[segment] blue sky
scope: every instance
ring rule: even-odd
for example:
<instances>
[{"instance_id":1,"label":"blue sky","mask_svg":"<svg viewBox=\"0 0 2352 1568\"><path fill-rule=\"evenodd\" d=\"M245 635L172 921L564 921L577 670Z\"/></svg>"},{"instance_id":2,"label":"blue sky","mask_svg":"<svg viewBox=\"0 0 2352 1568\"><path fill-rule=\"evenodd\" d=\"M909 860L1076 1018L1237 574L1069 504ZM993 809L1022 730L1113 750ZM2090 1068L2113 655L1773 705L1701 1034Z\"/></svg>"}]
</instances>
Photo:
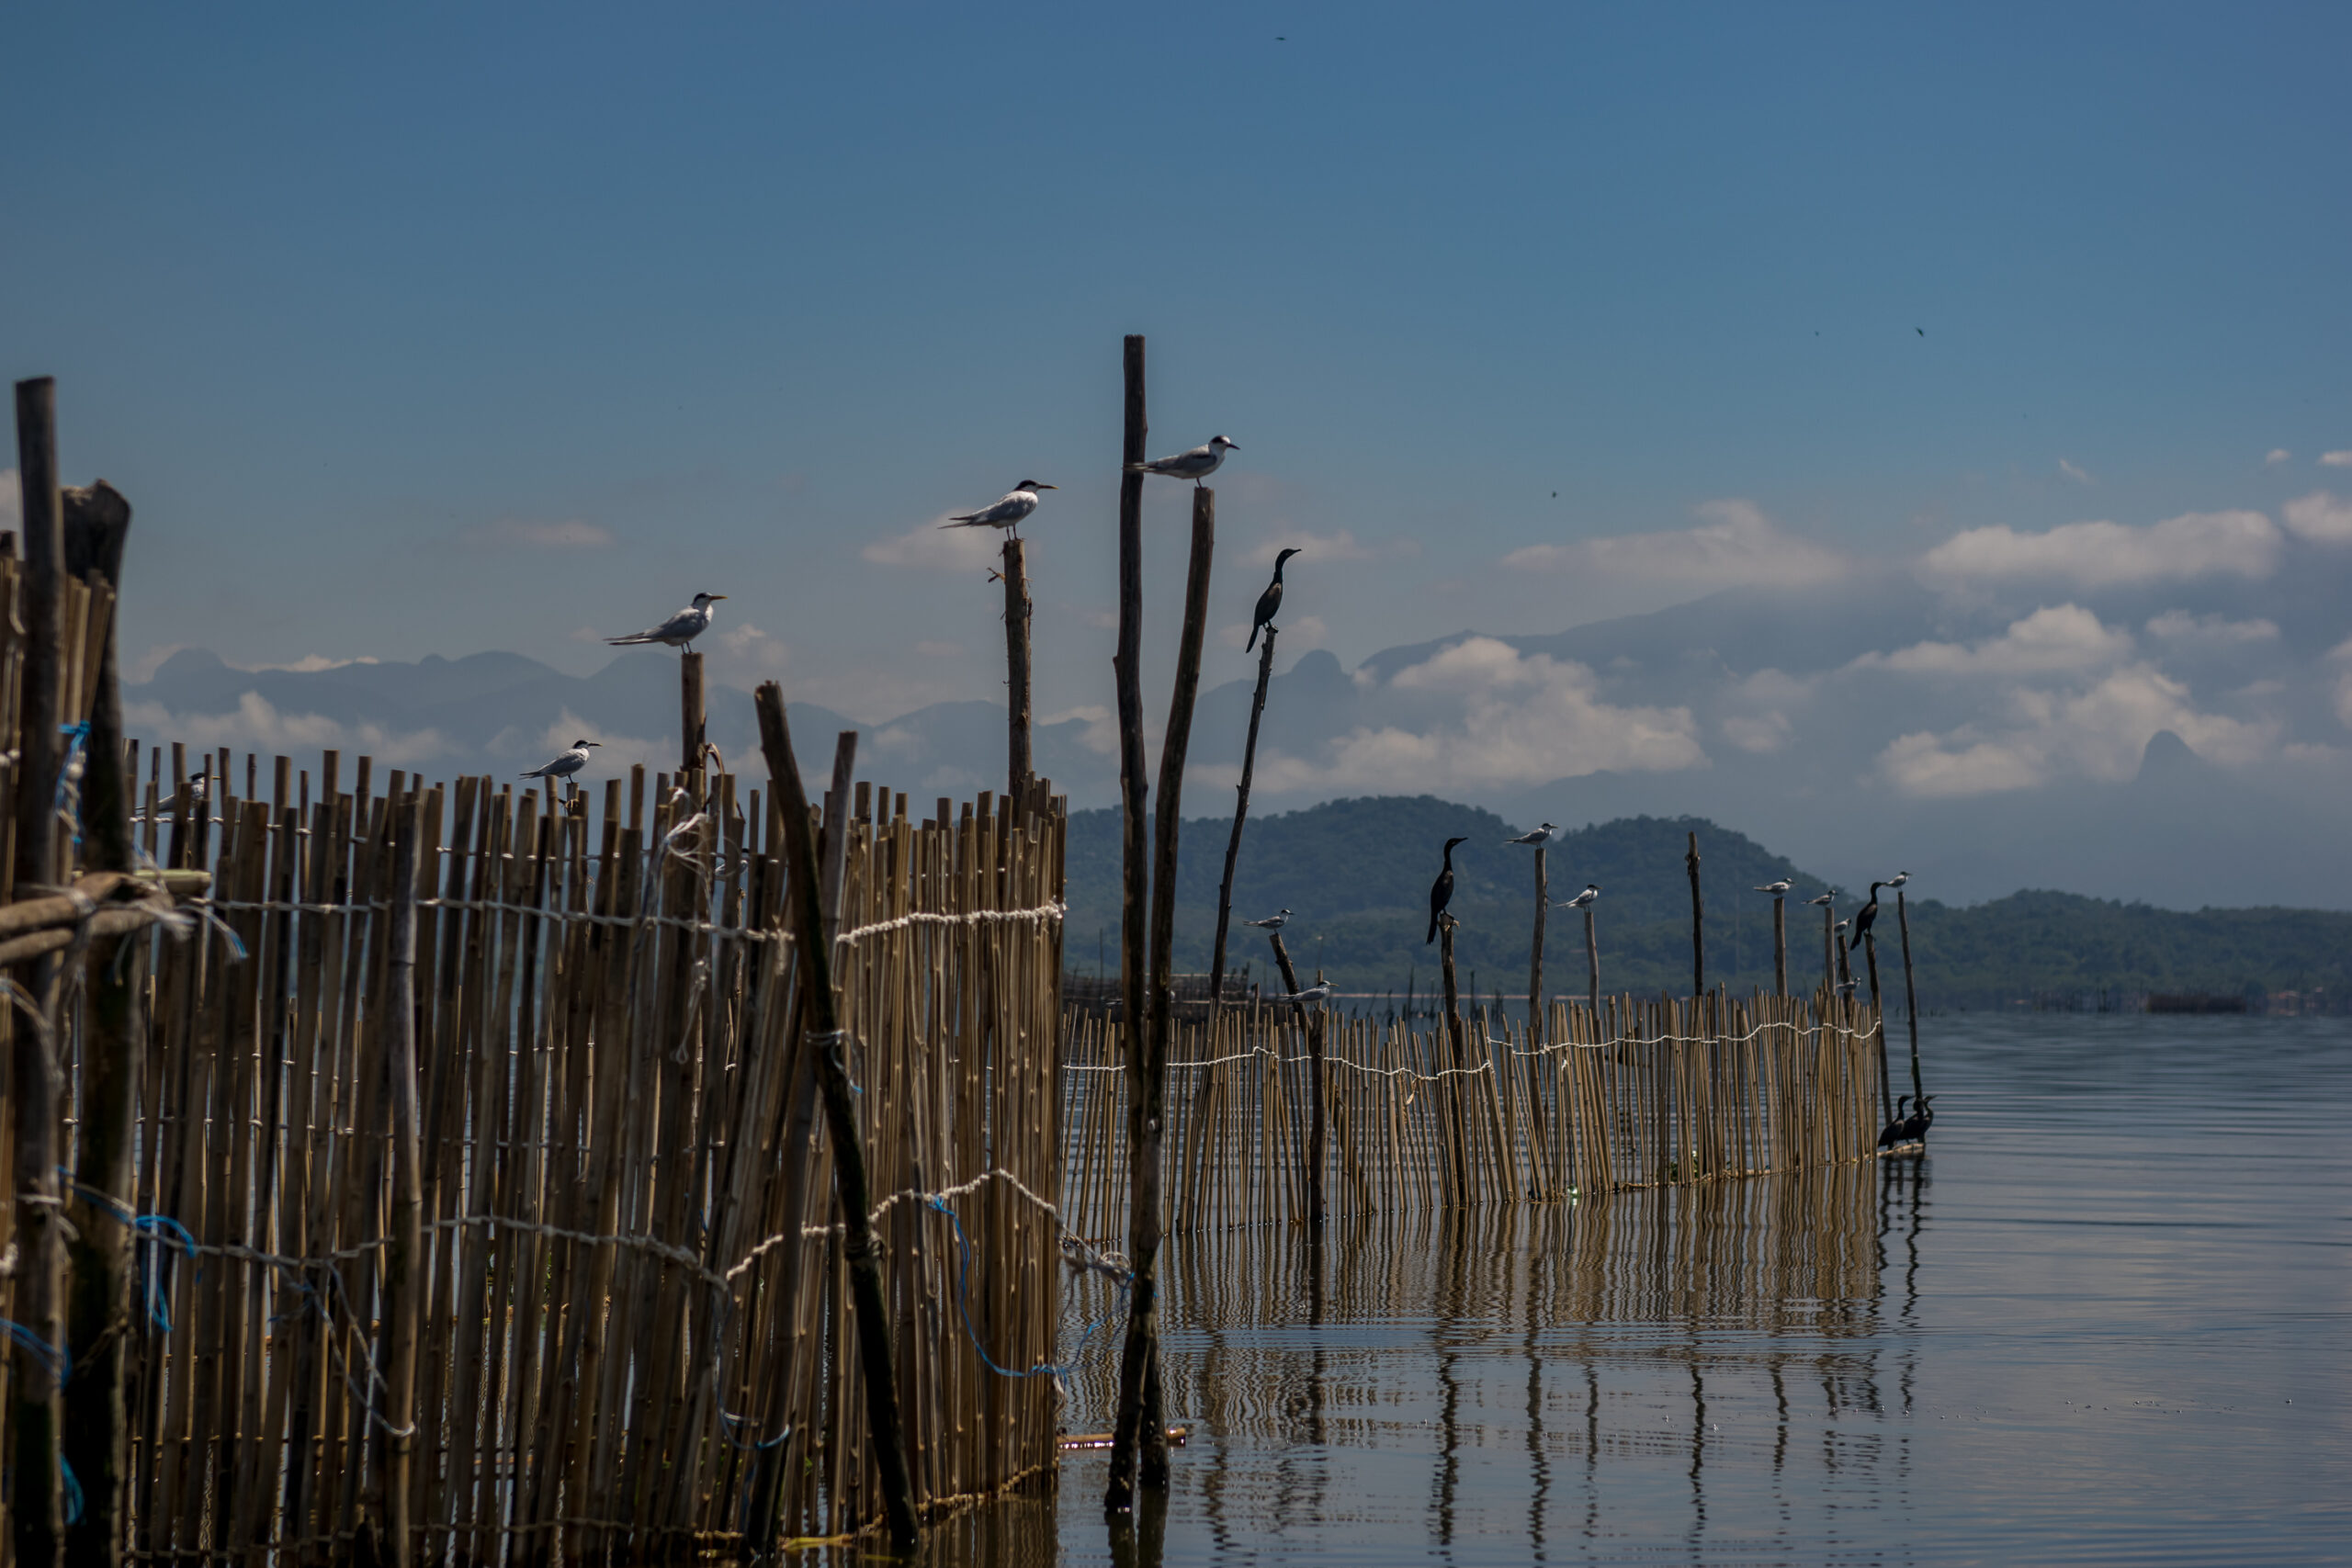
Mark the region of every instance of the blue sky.
<instances>
[{"instance_id":1,"label":"blue sky","mask_svg":"<svg viewBox=\"0 0 2352 1568\"><path fill-rule=\"evenodd\" d=\"M723 669L876 719L931 699L993 695L996 599L973 561L914 536L1031 474L1063 485L1032 525L1046 708L1105 703L1121 333L1150 335L1155 450L1228 434L1243 445L1222 484L1224 615L1241 619L1276 542L1306 535L1289 653L1320 641L1345 660L1461 628L1530 634L1695 596L1725 578L1670 570L1687 532L1736 502L1768 521L1741 560L1813 550L1900 565L1961 533L2282 507L2352 473L2316 465L2352 446L2345 12L2339 7L1414 7L1302 5L1268 7L595 6L15 6L2 24L15 68L0 113L0 369L59 376L68 472L112 478L139 505L128 650L200 645L251 664L512 649L576 671L700 587L729 592ZM1156 489L1156 631L1173 618L1182 495ZM1616 556L1524 551L1655 536L1642 570Z\"/></svg>"}]
</instances>

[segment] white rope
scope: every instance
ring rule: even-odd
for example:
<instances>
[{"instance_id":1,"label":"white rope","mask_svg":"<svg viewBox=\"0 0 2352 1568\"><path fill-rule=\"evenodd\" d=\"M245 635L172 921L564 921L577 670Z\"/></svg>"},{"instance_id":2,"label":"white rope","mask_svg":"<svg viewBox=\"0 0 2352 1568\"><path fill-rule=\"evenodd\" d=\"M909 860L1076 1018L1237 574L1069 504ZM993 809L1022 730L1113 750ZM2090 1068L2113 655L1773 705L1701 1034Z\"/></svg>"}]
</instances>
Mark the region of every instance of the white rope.
<instances>
[{"instance_id":1,"label":"white rope","mask_svg":"<svg viewBox=\"0 0 2352 1568\"><path fill-rule=\"evenodd\" d=\"M838 935L835 940L837 948L871 936L921 925L946 926L999 922L1009 923L1042 922L1064 918L1068 907L1059 901L1030 908L1013 909L985 909L954 913L920 911L859 927Z\"/></svg>"}]
</instances>

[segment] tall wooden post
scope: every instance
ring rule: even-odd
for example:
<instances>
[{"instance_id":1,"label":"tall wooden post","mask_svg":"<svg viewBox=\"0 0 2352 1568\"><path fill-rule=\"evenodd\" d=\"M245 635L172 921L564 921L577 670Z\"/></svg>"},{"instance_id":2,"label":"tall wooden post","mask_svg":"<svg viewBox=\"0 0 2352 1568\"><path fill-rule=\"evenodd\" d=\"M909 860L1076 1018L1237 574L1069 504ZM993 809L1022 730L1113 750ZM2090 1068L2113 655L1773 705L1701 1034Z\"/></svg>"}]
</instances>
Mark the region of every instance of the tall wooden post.
<instances>
[{"instance_id":1,"label":"tall wooden post","mask_svg":"<svg viewBox=\"0 0 2352 1568\"><path fill-rule=\"evenodd\" d=\"M1704 994L1703 908L1700 872L1701 859L1696 842L1695 829L1689 833L1689 845L1686 856L1686 863L1691 893L1694 997Z\"/></svg>"},{"instance_id":2,"label":"tall wooden post","mask_svg":"<svg viewBox=\"0 0 2352 1568\"><path fill-rule=\"evenodd\" d=\"M423 803L419 794L395 803L392 885L386 982L390 1001L385 1025L391 1125L392 1189L390 1240L383 1264L384 1413L379 1437L383 1494L381 1562L389 1568L406 1568L416 1560L413 1516L416 1374L425 1304L418 1285L424 1266L422 1143L416 1040L416 904Z\"/></svg>"},{"instance_id":3,"label":"tall wooden post","mask_svg":"<svg viewBox=\"0 0 2352 1568\"><path fill-rule=\"evenodd\" d=\"M1452 1148L1450 1160L1453 1183L1452 1201L1458 1206L1468 1203L1466 1122L1464 1108L1464 1071L1467 1066L1463 1021L1459 1004L1454 950L1455 920L1449 915L1439 916L1439 926L1446 1034L1454 1075L1448 1082L1446 1100L1451 1109Z\"/></svg>"},{"instance_id":4,"label":"tall wooden post","mask_svg":"<svg viewBox=\"0 0 2352 1568\"><path fill-rule=\"evenodd\" d=\"M1905 983L1912 1094L1916 1103L1922 1091L1915 982L1904 891L1897 888L1897 908Z\"/></svg>"},{"instance_id":5,"label":"tall wooden post","mask_svg":"<svg viewBox=\"0 0 2352 1568\"><path fill-rule=\"evenodd\" d=\"M1839 977L1838 970L1835 931L1834 897L1824 903L1824 962L1825 969L1823 985L1834 995Z\"/></svg>"},{"instance_id":6,"label":"tall wooden post","mask_svg":"<svg viewBox=\"0 0 2352 1568\"><path fill-rule=\"evenodd\" d=\"M704 773L707 717L703 655L688 649L681 655L681 732L682 749L678 781L699 801L702 793L698 784Z\"/></svg>"},{"instance_id":7,"label":"tall wooden post","mask_svg":"<svg viewBox=\"0 0 2352 1568\"><path fill-rule=\"evenodd\" d=\"M1589 1007L1593 1012L1597 1027L1599 997L1599 972L1595 915L1595 911L1591 904L1587 904L1583 910L1589 972Z\"/></svg>"},{"instance_id":8,"label":"tall wooden post","mask_svg":"<svg viewBox=\"0 0 2352 1568\"><path fill-rule=\"evenodd\" d=\"M1237 805L1223 869L1213 945L1211 998L1213 1006L1221 1001L1233 886L1254 773L1254 758L1274 659L1275 627L1265 626L1263 644L1247 734L1244 762L1238 786Z\"/></svg>"},{"instance_id":9,"label":"tall wooden post","mask_svg":"<svg viewBox=\"0 0 2352 1568\"><path fill-rule=\"evenodd\" d=\"M793 751L781 687L768 681L754 692L762 747L780 809L787 865L788 896L799 956L807 967L808 1043L824 1105L833 1162L836 1204L842 1229L842 1258L850 1287L868 1427L881 1484L888 1529L896 1551L908 1553L915 1545L920 1529L898 1400L889 1315L870 1217L871 1197L862 1135L857 1122L831 971L831 946L824 913L823 876L806 789ZM838 813L831 849L846 841L846 814Z\"/></svg>"},{"instance_id":10,"label":"tall wooden post","mask_svg":"<svg viewBox=\"0 0 2352 1568\"><path fill-rule=\"evenodd\" d=\"M1544 1000L1544 963L1548 899L1547 850L1540 845L1534 850L1534 910L1531 949L1531 967L1529 986L1529 1022L1531 1048L1541 1048L1544 1043L1545 1024Z\"/></svg>"},{"instance_id":11,"label":"tall wooden post","mask_svg":"<svg viewBox=\"0 0 2352 1568\"><path fill-rule=\"evenodd\" d=\"M1146 810L1148 793L1139 669L1142 610L1140 508L1147 435L1144 337L1131 333L1124 343L1125 413L1119 514L1119 621L1114 671L1120 749L1123 825L1122 964L1123 1044L1128 1088L1129 1255L1133 1263L1147 1240L1155 1259L1160 1223L1156 1158L1146 1168L1146 1148L1157 1153L1157 1137L1147 1111L1147 897L1149 873ZM1147 1386L1157 1382L1156 1273L1133 1276L1128 1329L1122 1355L1119 1406L1105 1495L1105 1513L1123 1514L1132 1508L1138 1442L1150 1440L1142 1431Z\"/></svg>"},{"instance_id":12,"label":"tall wooden post","mask_svg":"<svg viewBox=\"0 0 2352 1568\"><path fill-rule=\"evenodd\" d=\"M1863 942L1871 1001L1878 1017L1876 1028L1878 1062L1880 1069L1882 1107L1883 1121L1893 1121L1893 1105L1891 1085L1888 1079L1883 1013L1884 1010L1875 956L1875 929L1864 931Z\"/></svg>"},{"instance_id":13,"label":"tall wooden post","mask_svg":"<svg viewBox=\"0 0 2352 1568\"><path fill-rule=\"evenodd\" d=\"M1304 1170L1310 1227L1319 1227L1322 1216L1321 1179L1324 1141L1324 1012L1319 1007L1310 1015L1305 1003L1293 1003L1294 1011L1306 1023L1312 1078L1310 1092L1310 1127ZM1274 958L1287 993L1294 996L1302 989L1295 968L1278 930L1268 933ZM1310 1244L1319 1241L1319 1235L1310 1236Z\"/></svg>"},{"instance_id":14,"label":"tall wooden post","mask_svg":"<svg viewBox=\"0 0 2352 1568\"><path fill-rule=\"evenodd\" d=\"M60 1558L63 1524L60 1466L58 1370L65 1352L58 1168L63 1095L52 1025L18 1016L11 1020L16 1269L13 1316L43 1349L41 1353L18 1340L12 1345L11 1487L15 1560L23 1568L51 1568ZM15 876L17 886L54 884L62 577L62 504L58 483L53 380L41 378L16 383L15 397L25 567L21 604L24 629L15 834ZM50 956L20 965L19 978L50 1019L56 960Z\"/></svg>"},{"instance_id":15,"label":"tall wooden post","mask_svg":"<svg viewBox=\"0 0 2352 1568\"><path fill-rule=\"evenodd\" d=\"M1784 998L1788 995L1787 944L1785 894L1775 894L1773 900L1775 986L1777 994Z\"/></svg>"},{"instance_id":16,"label":"tall wooden post","mask_svg":"<svg viewBox=\"0 0 2352 1568\"><path fill-rule=\"evenodd\" d=\"M119 1209L91 1195L122 1196L130 1190L136 1089L144 1071L144 1038L134 1011L142 983L135 966L146 942L128 934L96 938L83 962L85 997L85 1086L67 1253L72 1266L66 1325L74 1367L71 1396L63 1402L62 1450L84 1496L81 1517L67 1529L65 1553L69 1568L113 1568L121 1562L130 1451L125 1403L131 1344L131 1230ZM85 870L129 872L134 863L119 683L119 601L101 649L80 797ZM64 558L68 570L96 589L119 590L130 511L127 500L102 480L88 489L64 491Z\"/></svg>"},{"instance_id":17,"label":"tall wooden post","mask_svg":"<svg viewBox=\"0 0 2352 1568\"><path fill-rule=\"evenodd\" d=\"M1008 799L1023 817L1028 812L1033 791L1031 628L1033 608L1026 580L1024 541L1009 536L1003 545L1001 574L1005 595L1004 621L1007 649L1008 689Z\"/></svg>"}]
</instances>

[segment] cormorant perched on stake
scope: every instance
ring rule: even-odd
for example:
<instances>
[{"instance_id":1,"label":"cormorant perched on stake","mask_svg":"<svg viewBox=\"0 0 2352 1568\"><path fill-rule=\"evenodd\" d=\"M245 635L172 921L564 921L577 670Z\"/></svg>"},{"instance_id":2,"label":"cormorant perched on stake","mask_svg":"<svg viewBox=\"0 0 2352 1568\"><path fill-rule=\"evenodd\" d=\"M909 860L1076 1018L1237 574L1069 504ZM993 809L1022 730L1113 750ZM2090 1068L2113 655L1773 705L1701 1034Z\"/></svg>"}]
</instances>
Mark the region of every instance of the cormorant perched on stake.
<instances>
[{"instance_id":1,"label":"cormorant perched on stake","mask_svg":"<svg viewBox=\"0 0 2352 1568\"><path fill-rule=\"evenodd\" d=\"M1547 821L1541 824L1538 829L1523 835L1506 840L1507 844L1543 848L1565 839L1566 831Z\"/></svg>"},{"instance_id":2,"label":"cormorant perched on stake","mask_svg":"<svg viewBox=\"0 0 2352 1568\"><path fill-rule=\"evenodd\" d=\"M1285 907L1273 916L1260 919L1243 921L1243 925L1271 931L1278 931L1283 927L1293 912Z\"/></svg>"},{"instance_id":3,"label":"cormorant perched on stake","mask_svg":"<svg viewBox=\"0 0 2352 1568\"><path fill-rule=\"evenodd\" d=\"M972 513L954 515L942 528L984 526L1009 529L1016 538L1018 525L1035 511L1040 502L1039 491L1057 489L1055 485L1024 479L997 502Z\"/></svg>"},{"instance_id":4,"label":"cormorant perched on stake","mask_svg":"<svg viewBox=\"0 0 2352 1568\"><path fill-rule=\"evenodd\" d=\"M1906 1094L1898 1097L1895 1106L1895 1118L1887 1123L1879 1136L1876 1146L1882 1149L1888 1148L1905 1140L1905 1121L1903 1109L1911 1098Z\"/></svg>"},{"instance_id":5,"label":"cormorant perched on stake","mask_svg":"<svg viewBox=\"0 0 2352 1568\"><path fill-rule=\"evenodd\" d=\"M1252 626L1244 652L1252 651L1261 630L1273 631L1272 620L1280 606L1283 594L1283 565L1289 558L1303 552L1300 547L1286 547L1278 553L1272 581L1258 601L1254 610Z\"/></svg>"},{"instance_id":6,"label":"cormorant perched on stake","mask_svg":"<svg viewBox=\"0 0 2352 1568\"><path fill-rule=\"evenodd\" d=\"M1849 943L1849 947L1858 947L1871 929L1878 913L1878 891L1885 883L1874 882L1870 885L1869 899L1852 919L1851 931Z\"/></svg>"},{"instance_id":7,"label":"cormorant perched on stake","mask_svg":"<svg viewBox=\"0 0 2352 1568\"><path fill-rule=\"evenodd\" d=\"M1455 837L1445 841L1443 868L1432 886L1430 897L1430 917L1425 945L1435 942L1441 916L1445 912L1453 892L1455 874L1451 863L1451 854L1453 848L1468 840L1466 837Z\"/></svg>"},{"instance_id":8,"label":"cormorant perched on stake","mask_svg":"<svg viewBox=\"0 0 2352 1568\"><path fill-rule=\"evenodd\" d=\"M676 648L690 648L693 641L708 629L713 618L712 604L728 596L705 592L695 594L691 605L679 611L660 625L637 634L605 639L610 646L657 644Z\"/></svg>"},{"instance_id":9,"label":"cormorant perched on stake","mask_svg":"<svg viewBox=\"0 0 2352 1568\"><path fill-rule=\"evenodd\" d=\"M1902 1141L1924 1143L1927 1134L1932 1125L1934 1115L1930 1102L1937 1096L1925 1094L1919 1098L1918 1109L1901 1123Z\"/></svg>"},{"instance_id":10,"label":"cormorant perched on stake","mask_svg":"<svg viewBox=\"0 0 2352 1568\"><path fill-rule=\"evenodd\" d=\"M523 773L520 776L529 778L569 779L582 770L590 761L589 748L598 747L602 743L582 738L575 740L571 748L539 768Z\"/></svg>"},{"instance_id":11,"label":"cormorant perched on stake","mask_svg":"<svg viewBox=\"0 0 2352 1568\"><path fill-rule=\"evenodd\" d=\"M1208 443L1170 457L1130 465L1126 470L1193 480L1197 486L1221 465L1227 451L1238 449L1238 445L1220 434L1212 437Z\"/></svg>"}]
</instances>

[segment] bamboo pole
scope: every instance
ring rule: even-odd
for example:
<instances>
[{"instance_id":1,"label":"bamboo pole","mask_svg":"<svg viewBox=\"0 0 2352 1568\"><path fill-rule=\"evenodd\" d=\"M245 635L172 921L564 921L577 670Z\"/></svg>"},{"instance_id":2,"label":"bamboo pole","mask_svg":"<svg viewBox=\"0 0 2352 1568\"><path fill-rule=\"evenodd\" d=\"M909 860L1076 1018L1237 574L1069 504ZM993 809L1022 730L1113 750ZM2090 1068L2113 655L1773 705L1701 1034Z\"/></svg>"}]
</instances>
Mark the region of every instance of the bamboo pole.
<instances>
[{"instance_id":1,"label":"bamboo pole","mask_svg":"<svg viewBox=\"0 0 2352 1568\"><path fill-rule=\"evenodd\" d=\"M1599 1013L1600 990L1594 907L1589 903L1583 908L1585 936L1588 956L1589 978L1588 1007L1597 1021Z\"/></svg>"},{"instance_id":2,"label":"bamboo pole","mask_svg":"<svg viewBox=\"0 0 2352 1568\"><path fill-rule=\"evenodd\" d=\"M68 1249L72 1279L66 1329L75 1362L74 1396L63 1404L62 1450L84 1495L81 1516L68 1527L64 1556L74 1568L99 1568L122 1561L130 1450L125 1399L130 1366L131 1230L119 1200L132 1187L135 1099L145 1072L144 1035L135 1007L144 979L127 962L146 945L130 933L94 940L85 964L84 1099ZM115 622L110 614L98 665L81 795L85 865L91 870L128 874L134 863L123 749ZM101 481L86 490L64 491L64 557L91 587L112 597L119 586L130 509L119 493Z\"/></svg>"},{"instance_id":3,"label":"bamboo pole","mask_svg":"<svg viewBox=\"0 0 2352 1568\"><path fill-rule=\"evenodd\" d=\"M1897 888L1897 908L1905 984L1906 1015L1908 1023L1910 1076L1913 1098L1916 1103L1922 1092L1916 989L1904 890Z\"/></svg>"},{"instance_id":4,"label":"bamboo pole","mask_svg":"<svg viewBox=\"0 0 2352 1568\"><path fill-rule=\"evenodd\" d=\"M418 1350L424 1308L416 1287L423 1266L423 1174L416 1047L416 891L423 826L419 801L413 796L400 806L393 837L385 1032L391 1132L391 1225L383 1264L384 1301L381 1359L387 1371L379 1452L383 1491L380 1560L390 1568L404 1568L416 1560L412 1507Z\"/></svg>"},{"instance_id":5,"label":"bamboo pole","mask_svg":"<svg viewBox=\"0 0 2352 1568\"><path fill-rule=\"evenodd\" d=\"M1270 624L1263 628L1263 643L1246 737L1244 761L1237 790L1237 804L1223 868L1213 945L1210 996L1213 1008L1222 1005L1222 985L1232 903L1232 888L1247 816L1254 770L1254 757L1270 685L1277 632Z\"/></svg>"},{"instance_id":6,"label":"bamboo pole","mask_svg":"<svg viewBox=\"0 0 2352 1568\"><path fill-rule=\"evenodd\" d=\"M1826 897L1823 904L1824 933L1824 970L1823 986L1834 992L1839 978L1837 963L1835 931L1834 897Z\"/></svg>"},{"instance_id":7,"label":"bamboo pole","mask_svg":"<svg viewBox=\"0 0 2352 1568\"><path fill-rule=\"evenodd\" d=\"M1775 985L1776 995L1788 996L1786 911L1784 894L1775 894L1773 900Z\"/></svg>"},{"instance_id":8,"label":"bamboo pole","mask_svg":"<svg viewBox=\"0 0 2352 1568\"><path fill-rule=\"evenodd\" d=\"M1149 872L1145 813L1148 788L1139 670L1142 613L1140 511L1147 434L1144 337L1131 333L1124 341L1125 413L1119 514L1119 621L1114 671L1120 744L1123 818L1122 994L1128 1122L1129 1255L1135 1258L1137 1241L1158 1235L1157 1191L1146 1196L1140 1166L1148 1131L1145 1106L1147 901ZM1152 1281L1138 1279L1123 1351L1118 1411L1105 1494L1105 1514L1116 1515L1131 1509L1147 1383L1156 1375L1156 1345L1150 1334Z\"/></svg>"},{"instance_id":9,"label":"bamboo pole","mask_svg":"<svg viewBox=\"0 0 2352 1568\"><path fill-rule=\"evenodd\" d=\"M1457 1207L1468 1204L1467 1126L1463 1106L1464 1071L1467 1066L1462 1017L1460 1012L1454 952L1454 933L1457 923L1450 915L1441 915L1439 922L1444 1010L1444 1034L1450 1047L1450 1067L1455 1070L1442 1097L1449 1109L1452 1140L1449 1164L1453 1179L1452 1203Z\"/></svg>"},{"instance_id":10,"label":"bamboo pole","mask_svg":"<svg viewBox=\"0 0 2352 1568\"><path fill-rule=\"evenodd\" d=\"M1528 1007L1530 1048L1540 1049L1545 1042L1545 1010L1544 1004L1544 959L1548 901L1547 850L1539 844L1534 851L1534 909L1532 939Z\"/></svg>"},{"instance_id":11,"label":"bamboo pole","mask_svg":"<svg viewBox=\"0 0 2352 1568\"><path fill-rule=\"evenodd\" d=\"M1033 608L1026 578L1024 541L1008 536L1002 549L1008 677L1008 772L1007 798L1018 814L1029 810L1034 775L1032 728L1031 627Z\"/></svg>"},{"instance_id":12,"label":"bamboo pole","mask_svg":"<svg viewBox=\"0 0 2352 1568\"><path fill-rule=\"evenodd\" d=\"M1692 910L1693 997L1702 996L1705 993L1704 974L1703 909L1700 871L1701 861L1694 829L1689 832L1689 845L1686 855L1686 865L1690 887Z\"/></svg>"},{"instance_id":13,"label":"bamboo pole","mask_svg":"<svg viewBox=\"0 0 2352 1568\"><path fill-rule=\"evenodd\" d=\"M688 649L681 654L681 759L678 771L681 785L699 796L699 784L704 773L707 736L707 722L703 654Z\"/></svg>"},{"instance_id":14,"label":"bamboo pole","mask_svg":"<svg viewBox=\"0 0 2352 1568\"><path fill-rule=\"evenodd\" d=\"M1883 1122L1894 1120L1891 1084L1887 1071L1883 1021L1884 1010L1875 954L1875 932L1873 929L1863 932L1863 942L1875 1025L1876 1045L1883 1117Z\"/></svg>"},{"instance_id":15,"label":"bamboo pole","mask_svg":"<svg viewBox=\"0 0 2352 1568\"><path fill-rule=\"evenodd\" d=\"M894 1548L911 1551L919 1533L898 1399L887 1307L870 1220L865 1159L843 1053L844 1040L836 999L808 797L793 752L781 688L769 681L755 692L763 755L783 808L795 922L808 975L808 1044L825 1101L842 1238L841 1256L847 1269L856 1325L866 1425L881 1479L886 1519Z\"/></svg>"}]
</instances>

